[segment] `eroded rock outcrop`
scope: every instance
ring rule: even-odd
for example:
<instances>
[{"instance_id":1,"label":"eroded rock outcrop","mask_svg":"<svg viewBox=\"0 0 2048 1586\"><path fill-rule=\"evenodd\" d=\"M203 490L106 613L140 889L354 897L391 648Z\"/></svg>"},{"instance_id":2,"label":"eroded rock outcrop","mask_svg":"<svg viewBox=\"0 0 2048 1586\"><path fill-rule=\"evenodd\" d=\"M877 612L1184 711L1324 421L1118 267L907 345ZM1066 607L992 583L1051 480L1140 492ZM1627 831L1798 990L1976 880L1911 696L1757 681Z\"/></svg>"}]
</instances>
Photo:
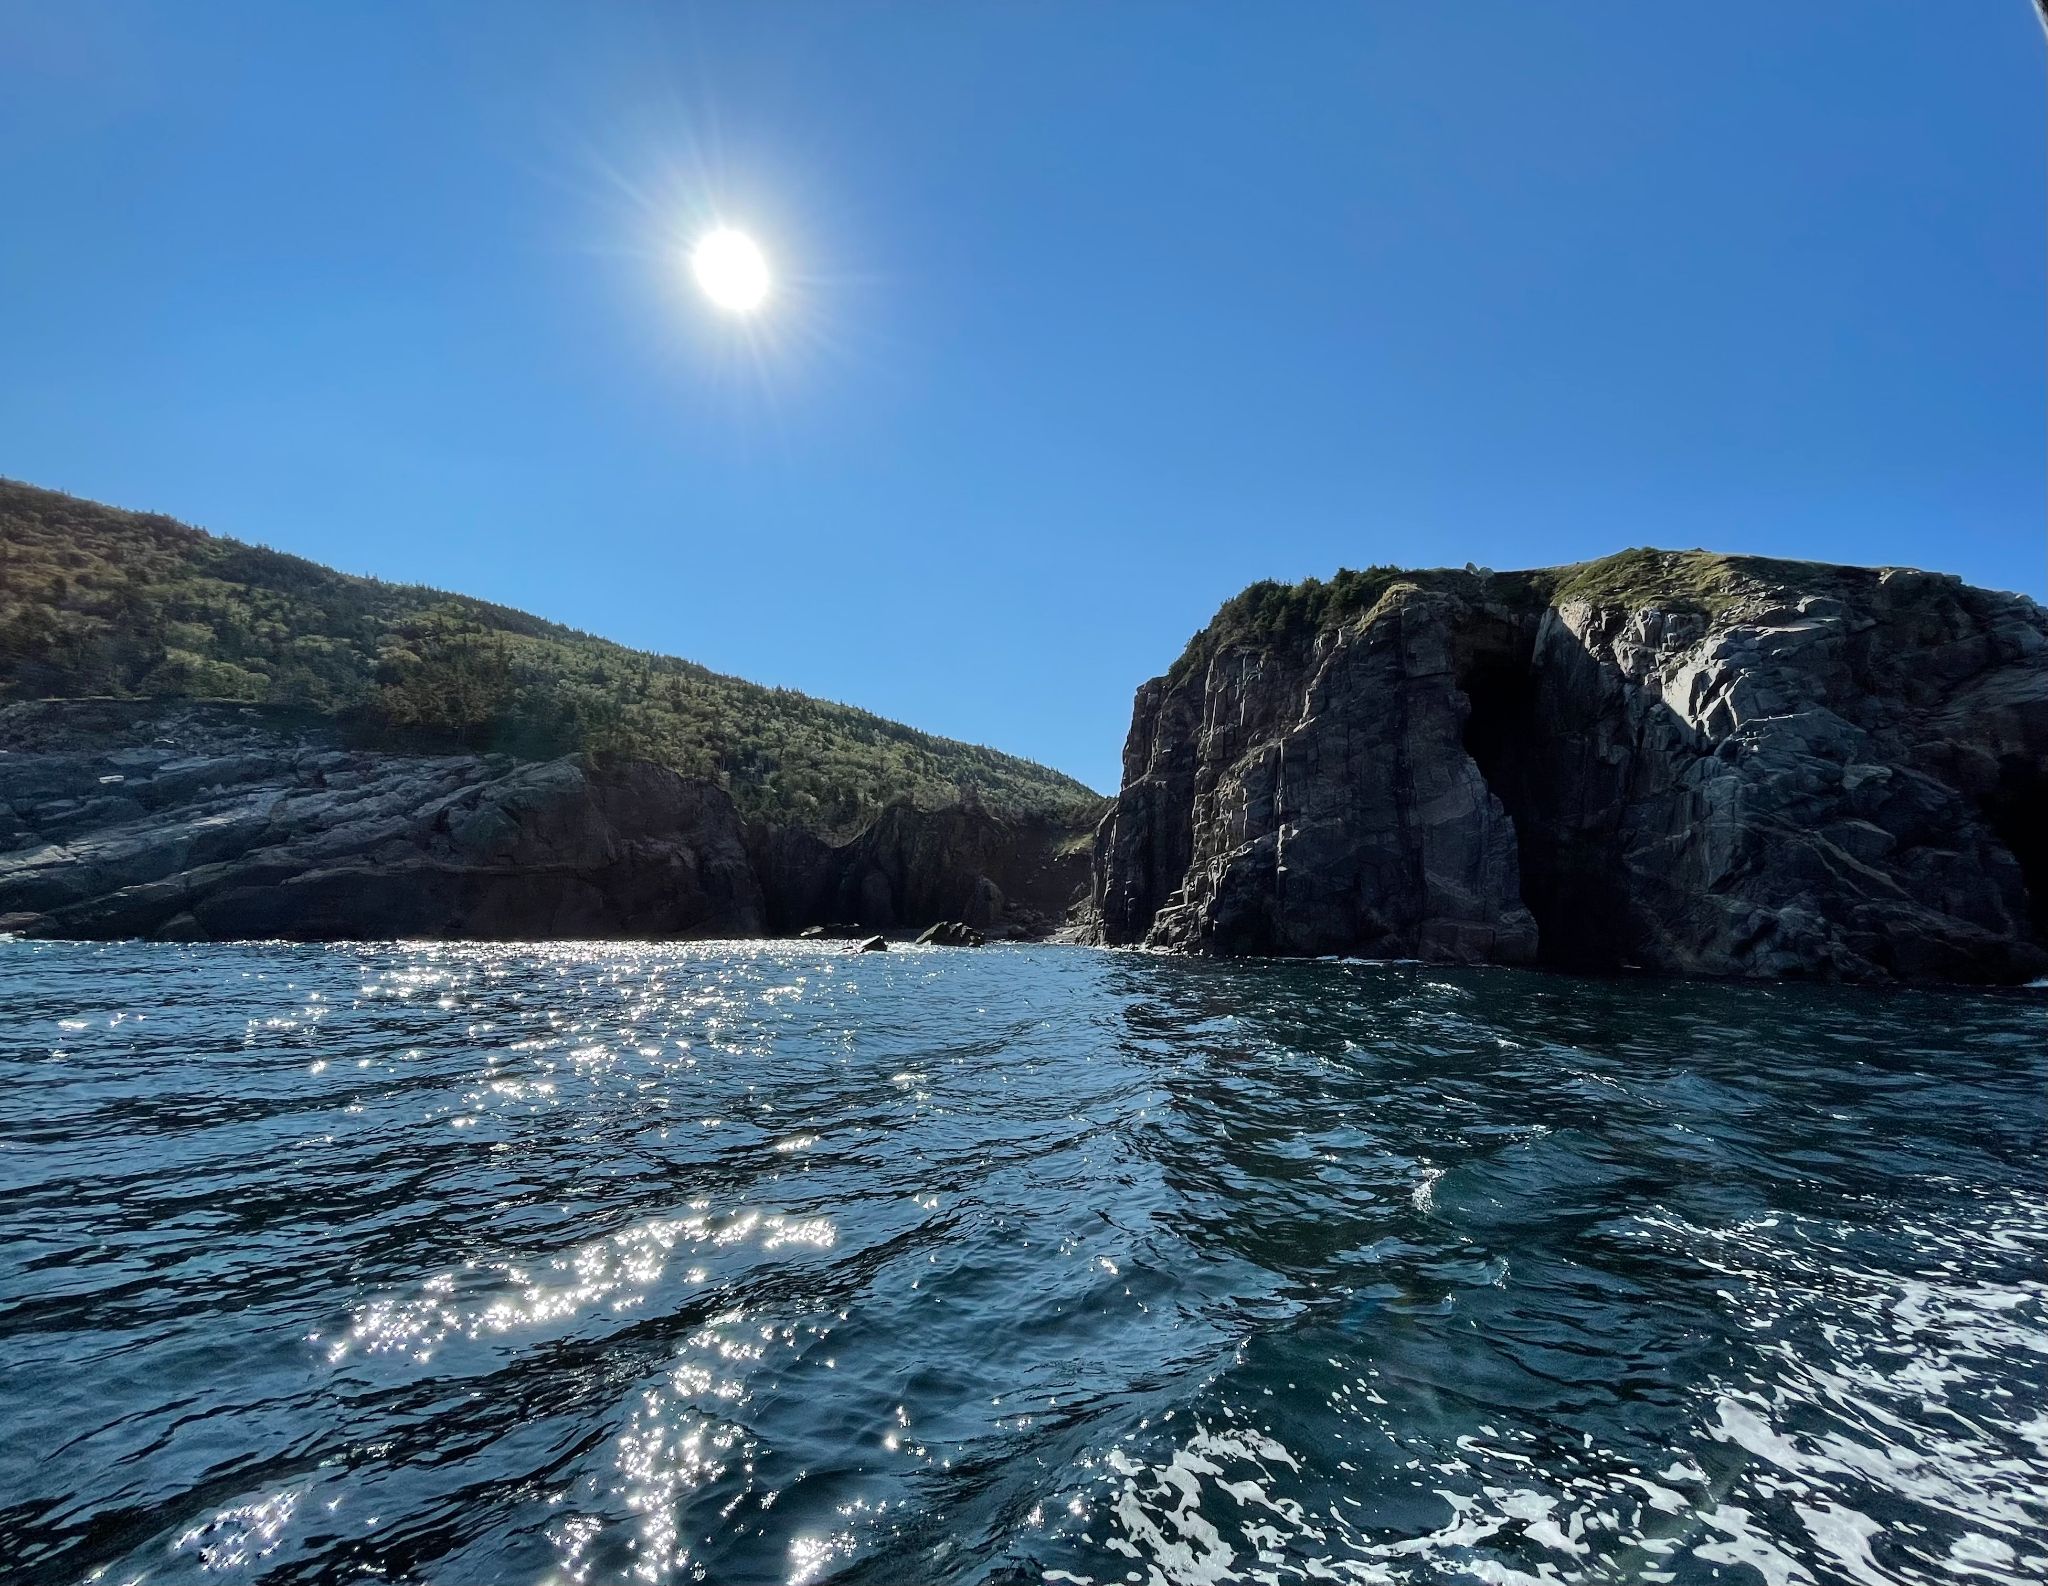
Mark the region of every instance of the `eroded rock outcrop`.
<instances>
[{"instance_id":1,"label":"eroded rock outcrop","mask_svg":"<svg viewBox=\"0 0 2048 1586\"><path fill-rule=\"evenodd\" d=\"M836 844L805 830L746 822L720 787L641 762L601 762L578 756L534 763L471 753L405 754L350 748L331 721L284 711L208 703L73 700L20 703L0 710L0 929L44 936L192 939L422 937L517 939L745 936L785 932L825 920L857 920L863 935L952 916L1013 936L1048 928L1085 887L1086 858L1072 830L1006 822L977 810L889 809L856 836Z\"/></svg>"},{"instance_id":2,"label":"eroded rock outcrop","mask_svg":"<svg viewBox=\"0 0 2048 1586\"><path fill-rule=\"evenodd\" d=\"M1203 952L1336 953L1733 975L2012 981L2041 973L2048 880L2048 617L2034 602L1923 574L1643 551L1585 566L1520 574L1375 572L1290 590L1262 585L1228 606L1167 675L1139 689L1120 795L1098 831L1092 896L1100 939Z\"/></svg>"}]
</instances>

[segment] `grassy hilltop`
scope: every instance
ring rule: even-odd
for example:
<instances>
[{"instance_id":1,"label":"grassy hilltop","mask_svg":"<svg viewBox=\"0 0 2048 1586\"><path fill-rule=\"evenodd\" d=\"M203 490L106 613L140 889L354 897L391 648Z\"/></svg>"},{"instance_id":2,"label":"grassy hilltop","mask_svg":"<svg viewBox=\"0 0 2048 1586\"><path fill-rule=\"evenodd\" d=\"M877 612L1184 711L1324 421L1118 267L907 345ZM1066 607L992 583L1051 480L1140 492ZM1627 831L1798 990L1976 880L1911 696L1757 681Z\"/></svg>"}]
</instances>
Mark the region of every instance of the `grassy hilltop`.
<instances>
[{"instance_id":1,"label":"grassy hilltop","mask_svg":"<svg viewBox=\"0 0 2048 1586\"><path fill-rule=\"evenodd\" d=\"M400 747L457 743L538 758L580 750L640 757L723 782L747 813L836 827L898 797L938 806L971 787L989 808L1010 813L1082 814L1099 799L1063 773L985 748L925 734L858 709L744 681L673 657L633 650L505 607L436 590L347 575L297 557L211 535L159 515L124 511L0 479L0 699L108 696L228 699L305 708L340 718L365 742Z\"/></svg>"}]
</instances>

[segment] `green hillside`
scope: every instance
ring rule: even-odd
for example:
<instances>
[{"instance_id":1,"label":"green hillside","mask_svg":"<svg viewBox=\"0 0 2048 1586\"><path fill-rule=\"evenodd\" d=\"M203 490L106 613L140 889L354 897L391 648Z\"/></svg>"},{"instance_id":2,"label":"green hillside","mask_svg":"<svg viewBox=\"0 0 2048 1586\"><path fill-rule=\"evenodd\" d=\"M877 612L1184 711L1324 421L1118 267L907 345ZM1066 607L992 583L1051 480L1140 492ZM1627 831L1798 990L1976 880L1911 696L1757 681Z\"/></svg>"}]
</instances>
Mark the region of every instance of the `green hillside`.
<instances>
[{"instance_id":1,"label":"green hillside","mask_svg":"<svg viewBox=\"0 0 2048 1586\"><path fill-rule=\"evenodd\" d=\"M335 715L365 742L422 747L455 743L540 758L578 750L643 757L723 782L747 812L835 827L897 797L937 806L970 786L993 810L1078 815L1100 801L1088 788L1053 770L987 749L929 735L850 707L721 675L681 659L628 649L505 607L435 590L346 575L306 560L204 533L163 516L124 511L0 479L0 700L101 695L211 698L294 705Z\"/></svg>"}]
</instances>

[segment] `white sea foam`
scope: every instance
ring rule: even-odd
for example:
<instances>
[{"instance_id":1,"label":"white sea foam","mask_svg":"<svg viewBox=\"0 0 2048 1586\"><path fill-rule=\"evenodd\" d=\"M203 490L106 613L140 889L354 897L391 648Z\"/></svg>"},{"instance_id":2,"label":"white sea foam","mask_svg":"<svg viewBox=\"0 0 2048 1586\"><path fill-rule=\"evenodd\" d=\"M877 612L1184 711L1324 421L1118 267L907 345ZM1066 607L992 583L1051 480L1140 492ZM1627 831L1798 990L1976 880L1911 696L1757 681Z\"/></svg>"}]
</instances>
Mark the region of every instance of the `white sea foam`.
<instances>
[{"instance_id":1,"label":"white sea foam","mask_svg":"<svg viewBox=\"0 0 2048 1586\"><path fill-rule=\"evenodd\" d=\"M1367 1521L1364 1507L1305 1479L1303 1461L1268 1432L1240 1424L1201 1425L1158 1459L1115 1447L1103 1461L1115 1480L1108 1547L1132 1561L1146 1586L1212 1586L1219 1581L1485 1581L1527 1586L1576 1580L1595 1567L1659 1582L1682 1557L1749 1571L1771 1586L1840 1581L1865 1586L1929 1586L1960 1578L2002 1586L2035 1586L2048 1576L2048 1415L2001 1421L2016 1364L2048 1356L2048 1280L1993 1278L1972 1270L1970 1252L2048 1249L2048 1207L2017 1200L1981 1225L1910 1226L1894 1232L1929 1252L1924 1271L1908 1278L1865 1268L1832 1244L1832 1230L1778 1217L1725 1229L1700 1229L1664 1215L1640 1219L1636 1234L1710 1263L1744 1288L1736 1312L1756 1335L1753 1379L1707 1387L1684 1443L1651 1472L1591 1440L1566 1464L1541 1451L1530 1426L1476 1425L1433 1462L1441 1522L1406 1534ZM1363 1378L1331 1399L1396 1444L1413 1426L1417 1405L1386 1406L1379 1384Z\"/></svg>"}]
</instances>

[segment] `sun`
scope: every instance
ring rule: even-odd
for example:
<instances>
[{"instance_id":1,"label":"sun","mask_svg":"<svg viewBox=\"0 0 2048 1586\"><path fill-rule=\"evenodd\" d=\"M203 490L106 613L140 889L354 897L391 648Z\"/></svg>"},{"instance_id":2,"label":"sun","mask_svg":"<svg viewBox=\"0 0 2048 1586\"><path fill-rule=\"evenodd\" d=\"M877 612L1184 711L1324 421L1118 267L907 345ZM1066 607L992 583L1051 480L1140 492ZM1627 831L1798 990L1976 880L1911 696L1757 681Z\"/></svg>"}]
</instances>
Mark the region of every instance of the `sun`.
<instances>
[{"instance_id":1,"label":"sun","mask_svg":"<svg viewBox=\"0 0 2048 1586\"><path fill-rule=\"evenodd\" d=\"M734 314L748 314L759 308L769 295L771 279L767 260L758 245L745 233L722 226L701 237L692 250L689 264L697 285L716 306Z\"/></svg>"}]
</instances>

